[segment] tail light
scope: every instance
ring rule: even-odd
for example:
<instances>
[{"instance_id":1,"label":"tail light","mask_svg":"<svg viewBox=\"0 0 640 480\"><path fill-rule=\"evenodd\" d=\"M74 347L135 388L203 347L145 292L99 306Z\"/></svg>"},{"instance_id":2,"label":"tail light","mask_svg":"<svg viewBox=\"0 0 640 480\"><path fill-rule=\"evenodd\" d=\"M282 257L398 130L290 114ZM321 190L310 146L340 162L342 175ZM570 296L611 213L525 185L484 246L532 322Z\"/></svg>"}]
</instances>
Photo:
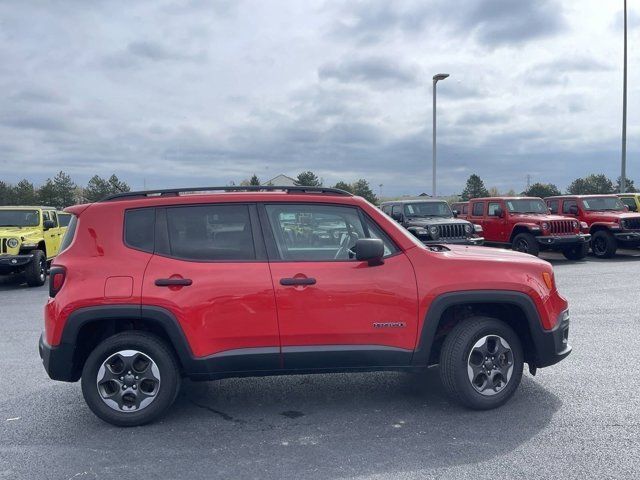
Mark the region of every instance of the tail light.
<instances>
[{"instance_id":1,"label":"tail light","mask_svg":"<svg viewBox=\"0 0 640 480\"><path fill-rule=\"evenodd\" d=\"M63 267L57 266L51 268L50 272L49 283L49 295L52 299L60 291L64 284L66 277L66 269Z\"/></svg>"}]
</instances>

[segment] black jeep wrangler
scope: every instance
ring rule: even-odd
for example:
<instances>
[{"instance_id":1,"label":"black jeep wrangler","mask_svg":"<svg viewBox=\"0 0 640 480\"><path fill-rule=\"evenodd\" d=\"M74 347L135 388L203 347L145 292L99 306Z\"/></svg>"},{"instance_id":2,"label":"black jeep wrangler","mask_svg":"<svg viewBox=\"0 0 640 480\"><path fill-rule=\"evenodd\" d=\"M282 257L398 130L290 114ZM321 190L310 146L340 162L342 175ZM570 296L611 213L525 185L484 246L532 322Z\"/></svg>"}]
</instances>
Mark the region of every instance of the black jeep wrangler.
<instances>
[{"instance_id":1,"label":"black jeep wrangler","mask_svg":"<svg viewBox=\"0 0 640 480\"><path fill-rule=\"evenodd\" d=\"M482 227L471 223L465 220L457 219L446 201L434 199L402 200L385 202L380 205L381 210L394 219L425 244L454 244L481 245L485 242L482 233Z\"/></svg>"}]
</instances>

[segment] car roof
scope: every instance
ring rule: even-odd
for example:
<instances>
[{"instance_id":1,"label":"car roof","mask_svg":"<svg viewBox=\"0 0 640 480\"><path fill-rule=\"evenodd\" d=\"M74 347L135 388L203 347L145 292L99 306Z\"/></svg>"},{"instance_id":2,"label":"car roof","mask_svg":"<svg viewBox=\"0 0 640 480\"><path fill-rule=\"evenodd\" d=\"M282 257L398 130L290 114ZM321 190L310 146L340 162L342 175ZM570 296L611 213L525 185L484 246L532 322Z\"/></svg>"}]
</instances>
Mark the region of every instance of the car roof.
<instances>
[{"instance_id":1,"label":"car roof","mask_svg":"<svg viewBox=\"0 0 640 480\"><path fill-rule=\"evenodd\" d=\"M554 199L575 198L580 198L580 199L584 198L605 197L617 197L617 195L615 194L594 194L576 195L572 195L568 194L570 195L563 195L547 197L544 199Z\"/></svg>"},{"instance_id":2,"label":"car roof","mask_svg":"<svg viewBox=\"0 0 640 480\"><path fill-rule=\"evenodd\" d=\"M539 197L532 197L522 196L516 197L504 196L501 196L497 197L490 197L474 198L469 200L472 201L486 201L507 200L541 200L541 198Z\"/></svg>"},{"instance_id":3,"label":"car roof","mask_svg":"<svg viewBox=\"0 0 640 480\"><path fill-rule=\"evenodd\" d=\"M48 206L30 206L18 205L14 206L8 205L4 205L6 206L0 206L0 209L10 209L14 210L18 209L33 210L31 209L51 210L58 210L54 207Z\"/></svg>"}]
</instances>

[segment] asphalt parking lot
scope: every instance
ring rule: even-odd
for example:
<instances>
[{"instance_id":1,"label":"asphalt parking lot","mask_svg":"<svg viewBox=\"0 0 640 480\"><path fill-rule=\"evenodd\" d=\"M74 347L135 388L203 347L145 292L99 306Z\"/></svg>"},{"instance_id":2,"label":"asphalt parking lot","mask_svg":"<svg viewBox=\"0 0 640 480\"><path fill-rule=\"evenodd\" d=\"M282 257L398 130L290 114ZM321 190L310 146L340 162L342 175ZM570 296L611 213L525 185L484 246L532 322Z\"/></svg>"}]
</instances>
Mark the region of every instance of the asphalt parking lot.
<instances>
[{"instance_id":1,"label":"asphalt parking lot","mask_svg":"<svg viewBox=\"0 0 640 480\"><path fill-rule=\"evenodd\" d=\"M405 479L450 478L633 478L640 469L640 302L639 290L640 252L627 251L612 260L567 261L557 254L544 256L555 264L558 287L570 301L572 321L571 342L575 350L567 360L532 377L527 373L518 392L506 406L490 412L470 412L447 402L434 368L425 376L400 373L386 373L233 379L209 383L185 383L174 408L160 421L142 428L120 429L101 422L85 406L79 385L50 381L42 367L36 348L42 325L42 308L47 296L46 287L30 289L12 282L0 282L0 479L171 478L294 478L386 478Z\"/></svg>"}]
</instances>

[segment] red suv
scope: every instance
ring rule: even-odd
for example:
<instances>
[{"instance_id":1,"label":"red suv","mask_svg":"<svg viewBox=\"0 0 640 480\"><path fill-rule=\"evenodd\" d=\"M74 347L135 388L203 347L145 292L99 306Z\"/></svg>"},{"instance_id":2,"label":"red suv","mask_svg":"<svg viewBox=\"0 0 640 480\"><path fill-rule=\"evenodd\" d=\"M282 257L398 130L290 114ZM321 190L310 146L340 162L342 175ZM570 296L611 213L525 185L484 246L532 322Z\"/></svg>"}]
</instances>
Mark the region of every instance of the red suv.
<instances>
[{"instance_id":1,"label":"red suv","mask_svg":"<svg viewBox=\"0 0 640 480\"><path fill-rule=\"evenodd\" d=\"M567 259L576 260L583 259L588 254L590 234L582 233L580 222L573 218L550 214L548 207L541 198L533 197L493 197L472 199L470 203L468 221L482 226L486 245L511 247L515 250L537 256L541 250L552 250L561 251Z\"/></svg>"},{"instance_id":2,"label":"red suv","mask_svg":"<svg viewBox=\"0 0 640 480\"><path fill-rule=\"evenodd\" d=\"M616 195L579 195L577 196L563 196L546 198L547 205L552 212L570 216L581 222L591 234L591 247L595 257L610 258L614 256L618 247L634 248L640 246L640 214L631 212Z\"/></svg>"},{"instance_id":3,"label":"red suv","mask_svg":"<svg viewBox=\"0 0 640 480\"><path fill-rule=\"evenodd\" d=\"M126 427L151 421L172 405L182 376L201 381L229 377L385 370L417 371L438 363L447 393L469 408L486 409L502 405L517 389L526 362L531 372L558 362L572 351L568 344L569 316L566 300L557 292L551 264L526 255L468 246L426 246L372 204L340 190L302 187L224 187L117 194L97 203L67 208L74 216L50 275L50 297L45 308L45 328L38 349L51 379L80 382L87 405L102 420Z\"/></svg>"}]
</instances>

